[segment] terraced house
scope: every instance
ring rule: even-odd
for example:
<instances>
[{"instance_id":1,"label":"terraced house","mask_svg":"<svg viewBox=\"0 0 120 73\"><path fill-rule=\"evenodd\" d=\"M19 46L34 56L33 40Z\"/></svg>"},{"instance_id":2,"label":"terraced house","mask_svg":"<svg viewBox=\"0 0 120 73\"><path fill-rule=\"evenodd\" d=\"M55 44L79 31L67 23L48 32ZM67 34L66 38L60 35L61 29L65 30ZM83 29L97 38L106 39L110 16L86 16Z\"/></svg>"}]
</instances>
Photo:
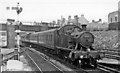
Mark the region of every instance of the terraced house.
<instances>
[{"instance_id":1,"label":"terraced house","mask_svg":"<svg viewBox=\"0 0 120 73\"><path fill-rule=\"evenodd\" d=\"M120 24L119 26L120 18L120 13L119 8L117 11L111 12L108 14L108 19L109 29L112 30L116 30L120 29ZM119 7L119 6L118 5L118 7Z\"/></svg>"},{"instance_id":2,"label":"terraced house","mask_svg":"<svg viewBox=\"0 0 120 73\"><path fill-rule=\"evenodd\" d=\"M118 22L118 11L115 11L108 14L108 23L113 23Z\"/></svg>"}]
</instances>

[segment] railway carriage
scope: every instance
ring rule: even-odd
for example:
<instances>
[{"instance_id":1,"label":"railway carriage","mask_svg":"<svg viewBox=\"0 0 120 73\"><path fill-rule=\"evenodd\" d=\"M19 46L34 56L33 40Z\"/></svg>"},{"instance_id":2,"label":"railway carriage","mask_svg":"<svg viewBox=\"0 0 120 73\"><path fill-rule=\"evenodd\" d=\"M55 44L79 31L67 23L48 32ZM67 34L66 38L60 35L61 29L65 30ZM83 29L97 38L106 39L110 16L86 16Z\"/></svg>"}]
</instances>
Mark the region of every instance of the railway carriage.
<instances>
[{"instance_id":1,"label":"railway carriage","mask_svg":"<svg viewBox=\"0 0 120 73\"><path fill-rule=\"evenodd\" d=\"M54 29L50 30L41 32L38 33L38 41L39 39L38 43L44 45L45 47L49 47L50 49L54 49L55 43L55 36L56 30Z\"/></svg>"},{"instance_id":2,"label":"railway carriage","mask_svg":"<svg viewBox=\"0 0 120 73\"><path fill-rule=\"evenodd\" d=\"M28 37L29 40L28 41L32 43L37 44L38 42L38 34L36 33L32 33L31 35L30 33L30 37L28 34L29 38Z\"/></svg>"},{"instance_id":3,"label":"railway carriage","mask_svg":"<svg viewBox=\"0 0 120 73\"><path fill-rule=\"evenodd\" d=\"M66 25L62 27L61 28L48 30L34 33L32 33L28 35L26 35L26 37L30 37L25 39L29 40L30 45L35 46L41 45L47 48L44 50L48 50L48 51L57 55L61 57L61 58L66 60L74 64L75 65L86 65L84 64L93 65L95 67L97 67L97 60L101 59L102 58L101 53L102 55L104 54L97 51L96 52L92 45L94 42L94 35L91 33L87 31L82 31L82 29L76 25ZM39 47L38 49L40 49Z\"/></svg>"}]
</instances>

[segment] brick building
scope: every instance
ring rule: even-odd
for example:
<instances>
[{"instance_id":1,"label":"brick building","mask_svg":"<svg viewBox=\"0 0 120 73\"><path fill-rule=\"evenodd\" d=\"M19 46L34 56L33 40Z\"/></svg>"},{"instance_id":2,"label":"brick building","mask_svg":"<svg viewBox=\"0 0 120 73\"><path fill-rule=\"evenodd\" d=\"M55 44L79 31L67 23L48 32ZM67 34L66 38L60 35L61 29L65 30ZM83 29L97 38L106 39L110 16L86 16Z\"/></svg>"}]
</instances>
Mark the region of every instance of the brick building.
<instances>
[{"instance_id":1,"label":"brick building","mask_svg":"<svg viewBox=\"0 0 120 73\"><path fill-rule=\"evenodd\" d=\"M120 22L120 0L118 3L118 22Z\"/></svg>"},{"instance_id":2,"label":"brick building","mask_svg":"<svg viewBox=\"0 0 120 73\"><path fill-rule=\"evenodd\" d=\"M110 13L108 14L108 18L109 30L120 30L120 23L119 25L120 21L120 1L118 4L118 10Z\"/></svg>"},{"instance_id":3,"label":"brick building","mask_svg":"<svg viewBox=\"0 0 120 73\"><path fill-rule=\"evenodd\" d=\"M120 30L120 0L118 3L118 10L110 13L109 12L108 17L109 29L112 30Z\"/></svg>"},{"instance_id":4,"label":"brick building","mask_svg":"<svg viewBox=\"0 0 120 73\"><path fill-rule=\"evenodd\" d=\"M84 29L82 30L86 30L86 26L88 25L89 21L85 18L83 14L82 14L80 18L78 15L75 15L73 19L72 20L71 16L69 16L67 21L67 25L77 25L81 27L82 28Z\"/></svg>"},{"instance_id":5,"label":"brick building","mask_svg":"<svg viewBox=\"0 0 120 73\"><path fill-rule=\"evenodd\" d=\"M114 23L118 22L118 11L115 11L108 14L108 23L111 24L109 23Z\"/></svg>"}]
</instances>

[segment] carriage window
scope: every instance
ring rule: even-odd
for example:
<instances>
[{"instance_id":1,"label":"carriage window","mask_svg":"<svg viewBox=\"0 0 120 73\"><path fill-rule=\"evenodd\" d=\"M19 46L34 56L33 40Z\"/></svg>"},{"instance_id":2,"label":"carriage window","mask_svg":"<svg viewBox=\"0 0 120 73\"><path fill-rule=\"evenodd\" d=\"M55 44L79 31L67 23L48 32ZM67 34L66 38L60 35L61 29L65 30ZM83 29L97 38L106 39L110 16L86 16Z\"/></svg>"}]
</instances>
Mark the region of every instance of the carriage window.
<instances>
[{"instance_id":1,"label":"carriage window","mask_svg":"<svg viewBox=\"0 0 120 73\"><path fill-rule=\"evenodd\" d=\"M112 17L111 19L111 24L112 22Z\"/></svg>"},{"instance_id":2,"label":"carriage window","mask_svg":"<svg viewBox=\"0 0 120 73\"><path fill-rule=\"evenodd\" d=\"M52 40L52 34L51 36L51 42Z\"/></svg>"},{"instance_id":3,"label":"carriage window","mask_svg":"<svg viewBox=\"0 0 120 73\"><path fill-rule=\"evenodd\" d=\"M117 22L117 17L115 17L115 22Z\"/></svg>"},{"instance_id":4,"label":"carriage window","mask_svg":"<svg viewBox=\"0 0 120 73\"><path fill-rule=\"evenodd\" d=\"M52 40L52 34L51 36L51 42Z\"/></svg>"},{"instance_id":5,"label":"carriage window","mask_svg":"<svg viewBox=\"0 0 120 73\"><path fill-rule=\"evenodd\" d=\"M48 38L50 42L50 34L48 37Z\"/></svg>"},{"instance_id":6,"label":"carriage window","mask_svg":"<svg viewBox=\"0 0 120 73\"><path fill-rule=\"evenodd\" d=\"M51 41L51 35L48 35L48 41Z\"/></svg>"},{"instance_id":7,"label":"carriage window","mask_svg":"<svg viewBox=\"0 0 120 73\"><path fill-rule=\"evenodd\" d=\"M48 42L49 40L49 34L48 36Z\"/></svg>"},{"instance_id":8,"label":"carriage window","mask_svg":"<svg viewBox=\"0 0 120 73\"><path fill-rule=\"evenodd\" d=\"M46 35L46 39L48 42L49 38L49 35Z\"/></svg>"},{"instance_id":9,"label":"carriage window","mask_svg":"<svg viewBox=\"0 0 120 73\"><path fill-rule=\"evenodd\" d=\"M49 35L49 41L51 41L51 35Z\"/></svg>"},{"instance_id":10,"label":"carriage window","mask_svg":"<svg viewBox=\"0 0 120 73\"><path fill-rule=\"evenodd\" d=\"M50 36L50 42L51 40L51 34Z\"/></svg>"}]
</instances>

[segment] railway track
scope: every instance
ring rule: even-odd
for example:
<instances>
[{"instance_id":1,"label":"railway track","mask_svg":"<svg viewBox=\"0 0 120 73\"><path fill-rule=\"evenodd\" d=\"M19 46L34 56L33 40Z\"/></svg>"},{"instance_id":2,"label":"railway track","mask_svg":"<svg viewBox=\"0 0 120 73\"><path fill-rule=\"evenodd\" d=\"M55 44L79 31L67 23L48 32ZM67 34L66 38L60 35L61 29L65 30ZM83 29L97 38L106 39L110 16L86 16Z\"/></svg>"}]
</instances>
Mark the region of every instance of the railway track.
<instances>
[{"instance_id":1,"label":"railway track","mask_svg":"<svg viewBox=\"0 0 120 73\"><path fill-rule=\"evenodd\" d=\"M118 49L100 49L105 53L105 57L111 59L113 59L120 60L120 50ZM98 51L100 51L99 49Z\"/></svg>"},{"instance_id":2,"label":"railway track","mask_svg":"<svg viewBox=\"0 0 120 73\"><path fill-rule=\"evenodd\" d=\"M120 72L112 68L101 65L98 65L98 68L94 69L95 68L88 69L82 68L78 68L74 66L74 69L72 65L72 67L68 64L63 63L63 60L62 63L68 66L72 69L73 69L75 73L81 73L79 72L84 73L97 73L95 72L100 73L118 73ZM64 73L65 72L61 70L62 72L60 73ZM48 54L47 53L47 55L48 55ZM73 72L72 71L72 73L73 73Z\"/></svg>"},{"instance_id":3,"label":"railway track","mask_svg":"<svg viewBox=\"0 0 120 73\"><path fill-rule=\"evenodd\" d=\"M41 55L37 53L36 53L33 51L29 49L23 51L26 53L26 54L34 64L36 67L38 72L44 73L45 72L49 72L62 73L66 73L68 72L64 71L58 67L58 66L51 62Z\"/></svg>"},{"instance_id":4,"label":"railway track","mask_svg":"<svg viewBox=\"0 0 120 73\"><path fill-rule=\"evenodd\" d=\"M119 62L118 64L112 64L104 63L100 63L98 66L98 68L107 72L114 73L120 73L120 69L117 68L120 68ZM103 50L105 53L105 57L109 59L115 59L117 62L117 60L120 61L120 50L118 49L103 49ZM111 62L112 62L112 61L111 60Z\"/></svg>"},{"instance_id":5,"label":"railway track","mask_svg":"<svg viewBox=\"0 0 120 73\"><path fill-rule=\"evenodd\" d=\"M61 65L61 62L57 62L61 60L56 59L58 60L54 60L52 58L52 60L51 62L51 57L50 59L47 55L49 54L46 55L37 51L33 49L28 49L32 52L35 51L37 55L38 53L40 56L40 54L44 56L42 57L46 60L58 69L57 73L58 72L61 73L89 73L89 72L83 69L75 69L75 65L73 69L67 68L65 67L67 66ZM54 65L53 61L56 63ZM62 64L64 64L63 61L62 62ZM55 73L56 73L56 72L55 70ZM28 47L27 46L27 48L28 48ZM36 64L37 64L37 63L36 62ZM59 65L58 66L58 64L59 64ZM70 67L70 64L69 65ZM57 65L57 66L56 67L56 65ZM38 66L37 65L37 67L38 67ZM41 68L41 70L42 70L42 69Z\"/></svg>"},{"instance_id":6,"label":"railway track","mask_svg":"<svg viewBox=\"0 0 120 73\"><path fill-rule=\"evenodd\" d=\"M108 73L120 73L120 71L116 69L109 67L104 65L98 64L98 67L97 68L104 71Z\"/></svg>"},{"instance_id":7,"label":"railway track","mask_svg":"<svg viewBox=\"0 0 120 73\"><path fill-rule=\"evenodd\" d=\"M105 54L105 57L111 59L113 59L120 60L120 56L117 55Z\"/></svg>"}]
</instances>

